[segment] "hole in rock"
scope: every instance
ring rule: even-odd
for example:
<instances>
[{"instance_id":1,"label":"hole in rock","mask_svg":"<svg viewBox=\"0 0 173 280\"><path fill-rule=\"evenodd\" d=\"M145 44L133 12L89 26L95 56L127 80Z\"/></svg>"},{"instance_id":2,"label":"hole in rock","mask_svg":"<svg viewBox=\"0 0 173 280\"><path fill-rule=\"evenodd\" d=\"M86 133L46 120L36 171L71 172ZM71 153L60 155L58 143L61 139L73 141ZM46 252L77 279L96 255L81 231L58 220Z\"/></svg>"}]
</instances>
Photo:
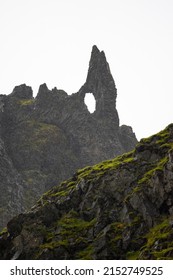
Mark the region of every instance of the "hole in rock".
<instances>
[{"instance_id":1,"label":"hole in rock","mask_svg":"<svg viewBox=\"0 0 173 280\"><path fill-rule=\"evenodd\" d=\"M94 96L93 93L86 93L84 100L85 103L87 107L89 112L92 113L95 111L96 107L96 101Z\"/></svg>"}]
</instances>

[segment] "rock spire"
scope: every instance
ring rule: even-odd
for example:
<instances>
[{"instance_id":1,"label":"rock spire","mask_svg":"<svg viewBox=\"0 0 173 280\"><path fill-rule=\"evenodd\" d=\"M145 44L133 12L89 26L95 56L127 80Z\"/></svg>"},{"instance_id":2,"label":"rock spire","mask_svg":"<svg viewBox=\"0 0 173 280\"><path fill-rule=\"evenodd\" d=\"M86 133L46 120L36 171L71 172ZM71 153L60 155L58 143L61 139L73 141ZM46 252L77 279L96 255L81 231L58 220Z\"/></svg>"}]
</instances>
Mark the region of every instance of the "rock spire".
<instances>
[{"instance_id":1,"label":"rock spire","mask_svg":"<svg viewBox=\"0 0 173 280\"><path fill-rule=\"evenodd\" d=\"M126 126L120 127L118 114L116 108L117 90L107 61L104 52L93 45L86 82L77 93L70 95L63 91L56 88L49 90L46 84L41 85L37 97L33 98L32 93L32 89L24 84L16 87L10 95L1 95L0 100L0 147L3 142L3 151L0 162L2 163L0 177L0 186L1 197L0 202L3 201L3 209L0 209L0 227L5 226L8 219L20 212L20 209L29 209L43 193L73 175L77 169L92 165L111 158L133 149L137 141L135 135L130 127ZM94 113L90 114L84 102L86 93L93 93L96 100L96 109ZM12 195L15 189L17 196ZM9 174L8 179L6 174ZM14 205L13 210L11 205Z\"/></svg>"},{"instance_id":2,"label":"rock spire","mask_svg":"<svg viewBox=\"0 0 173 280\"><path fill-rule=\"evenodd\" d=\"M118 114L116 109L116 105L117 91L114 80L111 73L109 65L106 59L105 52L101 51L94 45L92 49L88 72L86 81L83 87L82 88L82 92L85 93L89 92L93 93L94 96L96 100L96 113L98 117L102 119L105 118L114 118L115 123L118 128L119 124L119 119Z\"/></svg>"}]
</instances>

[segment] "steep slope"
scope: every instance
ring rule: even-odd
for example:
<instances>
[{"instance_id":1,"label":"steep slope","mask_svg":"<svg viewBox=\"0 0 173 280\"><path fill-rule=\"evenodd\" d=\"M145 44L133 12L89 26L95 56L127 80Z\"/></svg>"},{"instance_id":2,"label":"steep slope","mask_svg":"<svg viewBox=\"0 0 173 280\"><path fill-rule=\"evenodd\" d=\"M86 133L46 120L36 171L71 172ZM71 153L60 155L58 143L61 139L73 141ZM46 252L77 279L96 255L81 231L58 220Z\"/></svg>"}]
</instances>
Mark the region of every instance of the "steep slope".
<instances>
[{"instance_id":1,"label":"steep slope","mask_svg":"<svg viewBox=\"0 0 173 280\"><path fill-rule=\"evenodd\" d=\"M0 245L0 259L7 259L173 259L173 164L173 123L163 131L146 139L142 139L134 150L110 160L102 162L96 165L87 167L76 172L73 177L44 194L37 203L29 212L21 214L10 221L1 236Z\"/></svg>"},{"instance_id":2,"label":"steep slope","mask_svg":"<svg viewBox=\"0 0 173 280\"><path fill-rule=\"evenodd\" d=\"M49 90L45 84L41 85L36 98L33 98L32 88L25 85L16 86L11 94L7 96L2 94L0 97L0 137L4 144L3 148L11 163L11 167L5 166L5 160L1 154L1 160L4 164L5 172L0 174L0 181L6 183L0 184L0 191L4 193L2 197L3 203L3 208L0 212L0 228L2 228L13 215L19 213L21 208L25 209L29 209L43 193L71 176L78 169L86 166L95 164L103 160L109 159L133 148L137 142L135 135L130 127L126 126L119 127L119 119L116 107L116 101L117 93L114 81L109 68L104 52L100 52L95 45L92 50L88 73L86 81L83 87L76 93L69 96L65 91L55 89ZM15 169L12 171L20 176L21 193L17 196L9 195L15 191L9 177L8 179L9 168ZM96 100L96 109L94 113L90 114L84 102L85 93L92 92ZM14 209L8 207L9 204L14 206ZM14 187L18 184L14 182Z\"/></svg>"},{"instance_id":3,"label":"steep slope","mask_svg":"<svg viewBox=\"0 0 173 280\"><path fill-rule=\"evenodd\" d=\"M17 213L19 213L23 211L24 211L23 202L24 191L24 187L21 176L20 175L14 167L12 162L7 153L6 152L2 139L0 139L0 189L1 193L0 198L0 211L1 225L5 225L8 220L9 216L15 216L17 211Z\"/></svg>"}]
</instances>

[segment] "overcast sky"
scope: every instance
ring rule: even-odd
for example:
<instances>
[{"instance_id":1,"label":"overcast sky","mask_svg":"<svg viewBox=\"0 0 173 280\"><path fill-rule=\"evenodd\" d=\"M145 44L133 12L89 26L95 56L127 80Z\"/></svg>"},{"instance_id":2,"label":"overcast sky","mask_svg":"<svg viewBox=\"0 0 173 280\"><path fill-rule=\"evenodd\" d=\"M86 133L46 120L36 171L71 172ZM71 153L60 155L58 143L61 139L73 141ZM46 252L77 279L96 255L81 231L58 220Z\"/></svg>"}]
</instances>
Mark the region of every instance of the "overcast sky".
<instances>
[{"instance_id":1,"label":"overcast sky","mask_svg":"<svg viewBox=\"0 0 173 280\"><path fill-rule=\"evenodd\" d=\"M24 83L32 87L36 96L40 84L46 82L50 89L56 86L59 89L64 89L69 94L78 91L85 81L92 47L95 43L100 50L104 50L118 91L117 102L117 107L120 119L120 123L130 125L138 138L146 137L159 131L172 122L173 114L173 0L168 0L0 0L0 94L10 94L15 86Z\"/></svg>"}]
</instances>

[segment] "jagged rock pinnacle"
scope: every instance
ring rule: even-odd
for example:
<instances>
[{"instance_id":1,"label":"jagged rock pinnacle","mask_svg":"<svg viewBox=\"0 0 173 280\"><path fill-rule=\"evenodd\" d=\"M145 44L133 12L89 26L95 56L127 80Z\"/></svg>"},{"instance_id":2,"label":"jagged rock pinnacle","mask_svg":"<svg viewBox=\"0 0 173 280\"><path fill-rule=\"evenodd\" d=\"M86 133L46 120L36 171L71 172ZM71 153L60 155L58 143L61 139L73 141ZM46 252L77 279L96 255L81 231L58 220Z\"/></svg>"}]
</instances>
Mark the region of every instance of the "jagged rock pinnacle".
<instances>
[{"instance_id":1,"label":"jagged rock pinnacle","mask_svg":"<svg viewBox=\"0 0 173 280\"><path fill-rule=\"evenodd\" d=\"M106 57L104 51L100 51L97 47L97 46L94 45L92 48L91 56L89 64L88 76L87 77L87 83L91 77L90 77L93 71L104 70L104 72L100 72L100 73L103 78L103 74L109 74L110 76L110 71L108 63L106 59ZM96 77L99 78L99 77L100 76ZM112 76L111 77L112 79Z\"/></svg>"},{"instance_id":2,"label":"jagged rock pinnacle","mask_svg":"<svg viewBox=\"0 0 173 280\"><path fill-rule=\"evenodd\" d=\"M99 117L103 118L110 117L110 116L115 118L115 123L116 121L117 126L119 126L119 121L118 114L116 110L116 102L117 92L113 77L112 76L110 70L109 65L106 59L105 53L103 51L99 51L99 49L94 45L92 49L88 72L86 81L83 87L82 88L82 92L85 93L89 92L93 93L94 96L96 100L96 114L100 116Z\"/></svg>"},{"instance_id":3,"label":"jagged rock pinnacle","mask_svg":"<svg viewBox=\"0 0 173 280\"><path fill-rule=\"evenodd\" d=\"M37 97L38 99L41 95L42 97L49 92L49 90L46 84L46 83L42 84L41 84L38 91Z\"/></svg>"},{"instance_id":4,"label":"jagged rock pinnacle","mask_svg":"<svg viewBox=\"0 0 173 280\"><path fill-rule=\"evenodd\" d=\"M0 198L0 229L5 226L8 219L20 212L22 206L26 210L35 203L40 196L51 187L58 185L61 181L65 180L74 174L77 169L92 165L133 149L137 141L135 136L130 128L124 126L120 128L118 115L115 104L117 95L114 81L109 68L104 52L93 46L89 66L87 78L83 87L76 93L69 95L62 90L55 89L49 90L46 84L41 84L36 98L32 98L32 89L24 84L16 87L10 95L6 96L0 96L0 149L2 150L2 155L7 155L1 157L0 162L3 171L0 175L0 191L3 195ZM90 114L85 103L85 99L86 93L93 93L96 101L96 109L94 113ZM1 144L4 140L4 145Z\"/></svg>"},{"instance_id":5,"label":"jagged rock pinnacle","mask_svg":"<svg viewBox=\"0 0 173 280\"><path fill-rule=\"evenodd\" d=\"M21 99L29 99L33 97L33 92L31 87L30 86L26 86L26 84L21 84L23 85L17 86L14 88L12 94L11 92L11 96L14 96Z\"/></svg>"}]
</instances>

